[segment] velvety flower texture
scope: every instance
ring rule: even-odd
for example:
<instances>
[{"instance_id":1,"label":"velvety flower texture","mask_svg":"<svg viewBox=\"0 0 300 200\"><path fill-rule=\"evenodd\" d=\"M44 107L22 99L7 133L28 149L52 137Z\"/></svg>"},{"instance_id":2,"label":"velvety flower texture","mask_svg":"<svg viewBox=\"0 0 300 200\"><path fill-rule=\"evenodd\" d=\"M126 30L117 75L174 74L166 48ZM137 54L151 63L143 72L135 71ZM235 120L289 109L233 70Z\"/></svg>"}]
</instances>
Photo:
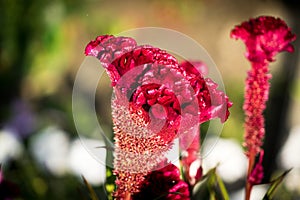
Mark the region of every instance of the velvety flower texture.
<instances>
[{"instance_id":1,"label":"velvety flower texture","mask_svg":"<svg viewBox=\"0 0 300 200\"><path fill-rule=\"evenodd\" d=\"M229 109L232 105L227 96L221 91L217 89L218 85L208 78L204 79L203 75L207 74L208 70L204 63L197 61L183 61L180 65L180 67L184 72L188 81L193 88L196 93L200 114L199 124L200 124L215 118L220 118L221 122L225 122L229 115ZM199 126L194 126L190 131L189 135L184 135L186 136L180 138L180 144L183 149L187 149L182 152L182 162L183 170L185 178L191 187L192 187L199 181L202 176L202 169L201 165L202 163L200 153L200 131ZM194 109L191 105L190 109ZM190 142L187 146L186 142ZM188 138L191 136L192 138Z\"/></svg>"},{"instance_id":2,"label":"velvety flower texture","mask_svg":"<svg viewBox=\"0 0 300 200\"><path fill-rule=\"evenodd\" d=\"M85 54L98 58L110 77L114 91L115 97L112 103L112 113L114 126L115 152L114 166L115 170L117 190L114 195L117 199L130 199L130 196L139 192L147 174L156 169L165 157L166 152L172 147L173 141L179 135L179 130L183 130L183 134L188 135L191 130L200 123L218 117L224 122L229 114L228 109L231 105L226 95L221 91L217 90L217 84L209 79L205 79L191 63L185 62L179 65L176 59L165 51L151 46L137 46L135 41L131 38L108 36L98 36L95 41L91 41L86 47ZM177 191L182 187L183 183L181 182L172 188ZM197 117L195 121L193 117ZM157 184L154 180L153 184Z\"/></svg>"},{"instance_id":3,"label":"velvety flower texture","mask_svg":"<svg viewBox=\"0 0 300 200\"><path fill-rule=\"evenodd\" d=\"M296 36L290 32L291 30L284 21L279 18L275 18L271 16L263 16L244 22L241 25L237 26L232 30L231 35L233 38L240 39L244 41L247 49L246 56L250 62L256 62L261 64L265 63L266 64L269 62L274 61L274 58L278 52L284 51L293 52L294 49L290 42L295 40Z\"/></svg>"},{"instance_id":4,"label":"velvety flower texture","mask_svg":"<svg viewBox=\"0 0 300 200\"><path fill-rule=\"evenodd\" d=\"M141 191L133 196L133 200L151 200L155 199L168 200L189 200L190 196L188 186L185 182L180 179L180 171L176 166L172 164L168 164L168 165L161 169L152 172L147 175L143 184L141 188Z\"/></svg>"},{"instance_id":5,"label":"velvety flower texture","mask_svg":"<svg viewBox=\"0 0 300 200\"><path fill-rule=\"evenodd\" d=\"M245 126L245 144L248 157L251 151L256 155L261 151L262 141L265 133L263 112L266 107L266 101L268 100L269 90L269 80L271 76L269 73L268 65L270 61L274 61L274 56L279 52L284 51L293 52L293 46L289 43L296 39L296 35L292 34L290 29L282 19L267 16L262 16L242 23L241 25L237 26L232 30L231 35L233 38L240 39L244 41L247 49L246 56L252 65L252 69L248 73L246 81L244 109L246 115Z\"/></svg>"},{"instance_id":6,"label":"velvety flower texture","mask_svg":"<svg viewBox=\"0 0 300 200\"><path fill-rule=\"evenodd\" d=\"M246 190L246 199L249 199L251 191L253 185L260 183L263 177L263 165L262 167L263 153L262 146L265 133L265 129L264 125L265 121L263 114L266 107L266 102L268 99L270 86L269 81L271 77L268 66L269 62L274 61L274 58L279 52L284 51L293 52L293 46L289 43L296 39L296 35L292 34L290 29L282 19L266 16L262 16L257 18L249 20L234 28L231 33L231 37L243 40L247 49L246 56L253 66L246 77L245 97L243 108L245 112L245 140L244 145L246 148L246 154L249 158L249 163ZM260 161L255 164L255 158L260 153Z\"/></svg>"}]
</instances>

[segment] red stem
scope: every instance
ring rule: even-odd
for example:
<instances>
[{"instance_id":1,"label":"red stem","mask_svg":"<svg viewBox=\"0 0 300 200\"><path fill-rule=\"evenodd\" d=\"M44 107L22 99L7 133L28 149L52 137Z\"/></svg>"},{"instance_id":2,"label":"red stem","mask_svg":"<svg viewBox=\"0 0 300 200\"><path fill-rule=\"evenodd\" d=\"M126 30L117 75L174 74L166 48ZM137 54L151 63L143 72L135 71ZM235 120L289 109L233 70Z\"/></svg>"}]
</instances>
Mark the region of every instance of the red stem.
<instances>
[{"instance_id":1,"label":"red stem","mask_svg":"<svg viewBox=\"0 0 300 200\"><path fill-rule=\"evenodd\" d=\"M245 200L250 200L251 191L253 186L249 181L249 178L253 169L255 162L255 151L251 150L249 152L249 158L248 169L246 182L245 195Z\"/></svg>"}]
</instances>

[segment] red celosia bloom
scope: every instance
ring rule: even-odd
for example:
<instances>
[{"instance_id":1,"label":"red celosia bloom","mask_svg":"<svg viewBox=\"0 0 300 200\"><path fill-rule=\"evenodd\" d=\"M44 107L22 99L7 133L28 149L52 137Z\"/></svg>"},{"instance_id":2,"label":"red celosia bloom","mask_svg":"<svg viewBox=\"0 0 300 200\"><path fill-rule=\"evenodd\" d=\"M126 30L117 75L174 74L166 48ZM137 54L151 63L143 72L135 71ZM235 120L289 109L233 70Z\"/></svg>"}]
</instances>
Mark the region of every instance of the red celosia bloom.
<instances>
[{"instance_id":1,"label":"red celosia bloom","mask_svg":"<svg viewBox=\"0 0 300 200\"><path fill-rule=\"evenodd\" d=\"M250 62L254 62L262 64L264 63L267 64L267 62L274 61L274 58L278 52L284 51L293 52L293 46L289 43L294 40L295 40L296 36L291 33L291 29L287 26L285 22L279 18L275 18L270 16L262 16L257 18L244 22L240 25L236 26L234 30L232 30L231 35L233 38L240 39L244 41L247 49L246 56Z\"/></svg>"},{"instance_id":2,"label":"red celosia bloom","mask_svg":"<svg viewBox=\"0 0 300 200\"><path fill-rule=\"evenodd\" d=\"M265 133L264 120L263 113L266 107L266 102L268 99L270 86L269 81L271 77L268 66L269 62L274 61L274 58L279 52L284 51L293 52L293 46L289 43L296 39L296 35L292 34L290 29L285 22L278 18L262 16L255 19L251 19L234 28L231 33L231 37L243 40L247 49L246 56L253 66L248 73L246 80L245 95L245 99L243 108L246 116L245 121L245 140L244 145L246 148L246 154L249 158L248 174L246 188L246 200L250 199L250 195L253 184L259 184L263 177L263 168L262 163L263 155L261 147ZM255 158L259 153L261 153L259 162L255 165Z\"/></svg>"},{"instance_id":3,"label":"red celosia bloom","mask_svg":"<svg viewBox=\"0 0 300 200\"><path fill-rule=\"evenodd\" d=\"M252 65L252 69L248 72L248 76L246 81L244 109L246 115L245 130L245 145L248 151L248 156L250 151L254 151L255 155L260 152L263 138L265 133L263 112L266 107L266 101L268 100L269 88L269 80L272 76L269 74L268 64L270 61L274 61L274 56L279 52L284 51L293 52L293 46L289 43L296 39L296 35L292 34L290 29L282 19L266 16L262 16L255 19L252 19L237 26L231 31L231 37L243 40L245 43L247 49L246 56Z\"/></svg>"},{"instance_id":4,"label":"red celosia bloom","mask_svg":"<svg viewBox=\"0 0 300 200\"><path fill-rule=\"evenodd\" d=\"M226 120L229 114L228 109L231 105L223 92L217 90L217 85L209 79L204 79L202 75L189 63L183 63L179 66L176 59L165 51L149 46L137 46L133 39L124 37L100 36L87 45L85 54L97 57L106 69L111 79L114 89L115 97L112 104L112 113L114 126L115 140L115 152L114 167L117 178L116 182L117 188L115 195L118 199L130 199L130 195L135 194L139 192L147 174L158 167L159 163L163 160L166 153L171 147L173 140L180 134L187 138L192 129L198 128L198 124L216 117L220 117L222 121ZM172 190L180 190L182 182Z\"/></svg>"},{"instance_id":5,"label":"red celosia bloom","mask_svg":"<svg viewBox=\"0 0 300 200\"><path fill-rule=\"evenodd\" d=\"M140 199L147 200L159 199L166 200L190 200L189 195L190 197L188 186L185 182L180 179L180 171L176 166L172 164L168 164L168 165L161 169L152 172L147 175L143 184L141 188L141 192L140 192L133 196L133 199L140 200Z\"/></svg>"}]
</instances>

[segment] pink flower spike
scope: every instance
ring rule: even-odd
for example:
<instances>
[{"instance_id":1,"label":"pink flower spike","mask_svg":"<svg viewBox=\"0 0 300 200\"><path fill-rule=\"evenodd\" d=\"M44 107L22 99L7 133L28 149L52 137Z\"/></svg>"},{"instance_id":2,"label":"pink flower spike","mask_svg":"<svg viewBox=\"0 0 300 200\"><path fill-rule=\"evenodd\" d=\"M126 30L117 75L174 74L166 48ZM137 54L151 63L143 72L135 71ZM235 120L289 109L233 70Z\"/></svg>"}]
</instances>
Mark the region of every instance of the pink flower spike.
<instances>
[{"instance_id":1,"label":"pink flower spike","mask_svg":"<svg viewBox=\"0 0 300 200\"><path fill-rule=\"evenodd\" d=\"M244 109L246 117L245 122L245 141L244 146L247 148L246 155L253 154L252 157L259 153L261 149L262 143L265 133L263 112L265 109L269 94L269 80L271 76L269 73L268 63L274 60L275 55L279 52L284 51L292 52L293 48L290 42L294 41L296 37L291 31L284 21L278 18L267 16L262 16L255 19L252 19L237 26L231 31L231 37L243 40L247 49L246 56L252 65L252 69L248 73L246 81Z\"/></svg>"},{"instance_id":2,"label":"pink flower spike","mask_svg":"<svg viewBox=\"0 0 300 200\"><path fill-rule=\"evenodd\" d=\"M267 63L266 62L274 61L274 58L278 52L284 51L293 52L293 46L289 43L296 39L295 35L291 33L291 30L284 21L279 18L275 18L270 16L263 16L244 22L240 25L236 26L231 33L231 37L236 39L240 39L244 41L247 49L246 56L250 62Z\"/></svg>"},{"instance_id":3,"label":"pink flower spike","mask_svg":"<svg viewBox=\"0 0 300 200\"><path fill-rule=\"evenodd\" d=\"M262 164L264 155L264 151L262 150L260 153L259 161L258 162L255 166L250 175L248 178L249 183L252 183L250 184L255 185L260 184L263 178L264 174L263 168Z\"/></svg>"},{"instance_id":4,"label":"pink flower spike","mask_svg":"<svg viewBox=\"0 0 300 200\"><path fill-rule=\"evenodd\" d=\"M263 152L261 148L265 134L265 120L263 115L269 95L269 90L270 86L269 81L271 77L268 66L269 62L276 60L274 58L279 52L284 51L293 52L293 46L289 43L295 40L296 36L292 34L290 29L283 20L269 16L262 16L242 23L234 28L231 33L231 37L242 40L245 44L247 49L246 54L247 59L251 62L252 68L248 71L248 75L246 79L246 83L243 109L245 113L245 124L244 145L246 148L246 152L245 152L249 159L248 172L248 179L246 186L245 199L249 200L253 184L259 183L263 177L263 170L262 166ZM260 160L255 166L255 158L260 153Z\"/></svg>"}]
</instances>

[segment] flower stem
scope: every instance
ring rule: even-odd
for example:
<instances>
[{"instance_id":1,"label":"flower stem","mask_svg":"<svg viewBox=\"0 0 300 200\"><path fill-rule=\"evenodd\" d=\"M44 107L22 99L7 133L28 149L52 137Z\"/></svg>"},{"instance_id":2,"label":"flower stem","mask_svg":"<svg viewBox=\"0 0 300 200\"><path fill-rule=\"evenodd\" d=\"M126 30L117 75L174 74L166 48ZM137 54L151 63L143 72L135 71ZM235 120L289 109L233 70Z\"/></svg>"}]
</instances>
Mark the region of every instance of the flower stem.
<instances>
[{"instance_id":1,"label":"flower stem","mask_svg":"<svg viewBox=\"0 0 300 200\"><path fill-rule=\"evenodd\" d=\"M250 198L251 192L253 185L249 182L249 178L253 169L255 161L255 151L251 150L249 153L249 156L248 169L246 182L245 195L245 200L249 200Z\"/></svg>"}]
</instances>

